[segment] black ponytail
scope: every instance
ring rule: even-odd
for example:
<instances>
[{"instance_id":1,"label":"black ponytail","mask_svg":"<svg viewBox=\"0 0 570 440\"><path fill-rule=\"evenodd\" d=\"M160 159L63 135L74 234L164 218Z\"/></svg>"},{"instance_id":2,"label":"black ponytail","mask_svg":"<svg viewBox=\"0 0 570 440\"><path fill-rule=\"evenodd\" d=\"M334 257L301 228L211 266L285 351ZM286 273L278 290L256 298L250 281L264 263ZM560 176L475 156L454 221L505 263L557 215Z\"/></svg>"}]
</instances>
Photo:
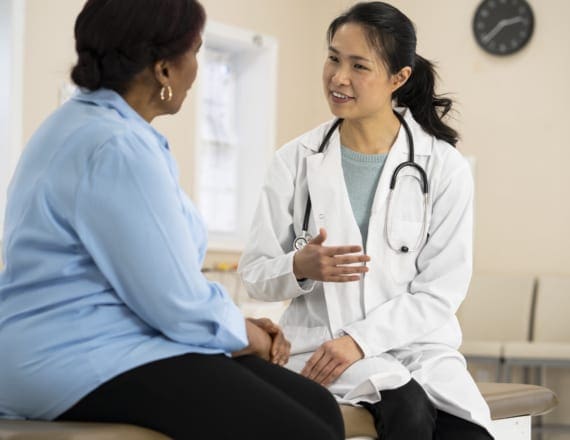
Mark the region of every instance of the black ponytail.
<instances>
[{"instance_id":1,"label":"black ponytail","mask_svg":"<svg viewBox=\"0 0 570 440\"><path fill-rule=\"evenodd\" d=\"M398 105L408 107L415 119L428 134L445 141L455 146L458 139L458 132L444 123L443 119L452 108L452 100L435 94L435 86L436 74L433 64L429 61L416 54L416 34L413 24L408 17L396 8L386 3L377 1L362 3L357 3L337 18L330 24L327 35L330 44L339 26L349 23L355 23L361 25L365 31L369 42L376 50L391 74L396 74L403 68L407 66L412 67L412 74L406 83L399 89L394 92L393 97Z\"/></svg>"},{"instance_id":2,"label":"black ponytail","mask_svg":"<svg viewBox=\"0 0 570 440\"><path fill-rule=\"evenodd\" d=\"M433 64L428 60L416 54L412 74L406 83L394 93L393 97L399 106L408 107L411 111L414 118L423 128L426 132L455 146L458 140L458 132L441 121L452 108L452 100L435 94L435 85L436 73Z\"/></svg>"}]
</instances>

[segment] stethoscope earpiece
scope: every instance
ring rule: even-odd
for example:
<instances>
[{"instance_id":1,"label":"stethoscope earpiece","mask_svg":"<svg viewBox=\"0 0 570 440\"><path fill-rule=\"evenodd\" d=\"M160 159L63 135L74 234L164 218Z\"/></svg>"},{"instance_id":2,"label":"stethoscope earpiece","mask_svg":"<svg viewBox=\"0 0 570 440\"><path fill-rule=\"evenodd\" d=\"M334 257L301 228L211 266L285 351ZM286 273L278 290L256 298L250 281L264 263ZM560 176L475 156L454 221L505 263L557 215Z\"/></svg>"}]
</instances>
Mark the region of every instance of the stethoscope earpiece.
<instances>
[{"instance_id":1,"label":"stethoscope earpiece","mask_svg":"<svg viewBox=\"0 0 570 440\"><path fill-rule=\"evenodd\" d=\"M400 249L401 252L404 253L405 253L409 252L409 248L406 246L402 246Z\"/></svg>"}]
</instances>

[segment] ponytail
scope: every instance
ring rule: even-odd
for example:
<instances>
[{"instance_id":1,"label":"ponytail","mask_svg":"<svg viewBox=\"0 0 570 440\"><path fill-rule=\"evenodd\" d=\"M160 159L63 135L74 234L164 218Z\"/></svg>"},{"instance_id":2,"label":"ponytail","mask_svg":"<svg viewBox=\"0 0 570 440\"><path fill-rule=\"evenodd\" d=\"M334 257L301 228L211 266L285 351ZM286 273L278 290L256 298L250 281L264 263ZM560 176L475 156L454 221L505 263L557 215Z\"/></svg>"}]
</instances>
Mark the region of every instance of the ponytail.
<instances>
[{"instance_id":1,"label":"ponytail","mask_svg":"<svg viewBox=\"0 0 570 440\"><path fill-rule=\"evenodd\" d=\"M417 54L415 56L415 64L410 77L406 83L393 94L399 106L408 107L412 113L413 117L422 127L427 133L452 145L455 146L458 140L458 135L457 131L445 124L442 120L452 108L452 100L435 94L435 84L436 74L433 63Z\"/></svg>"},{"instance_id":2,"label":"ponytail","mask_svg":"<svg viewBox=\"0 0 570 440\"><path fill-rule=\"evenodd\" d=\"M459 137L457 131L445 124L442 120L452 108L452 100L435 94L435 83L436 75L434 67L431 62L416 54L416 46L417 40L414 26L410 19L395 7L380 1L370 1L356 4L332 21L328 29L327 35L329 43L340 26L349 23L355 23L362 26L372 47L376 49L380 57L386 64L391 74L396 74L404 67L408 66L412 68L411 76L405 84L399 89L392 96L400 106L404 106L409 108L414 118L428 134L445 141L455 146Z\"/></svg>"}]
</instances>

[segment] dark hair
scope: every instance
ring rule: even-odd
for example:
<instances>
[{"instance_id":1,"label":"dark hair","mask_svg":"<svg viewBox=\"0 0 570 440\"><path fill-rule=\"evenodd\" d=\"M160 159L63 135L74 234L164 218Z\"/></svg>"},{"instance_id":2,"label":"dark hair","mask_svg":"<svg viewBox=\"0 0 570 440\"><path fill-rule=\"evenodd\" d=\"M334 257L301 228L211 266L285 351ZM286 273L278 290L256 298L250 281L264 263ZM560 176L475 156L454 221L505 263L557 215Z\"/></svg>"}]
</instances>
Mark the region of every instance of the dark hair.
<instances>
[{"instance_id":1,"label":"dark hair","mask_svg":"<svg viewBox=\"0 0 570 440\"><path fill-rule=\"evenodd\" d=\"M88 0L77 18L75 25L75 37L78 60L71 73L72 80L80 87L92 90L107 88L123 93L135 75L159 60L175 60L190 48L203 29L206 17L204 9L197 0Z\"/></svg>"},{"instance_id":2,"label":"dark hair","mask_svg":"<svg viewBox=\"0 0 570 440\"><path fill-rule=\"evenodd\" d=\"M452 107L452 100L435 94L434 90L436 75L434 67L431 62L416 54L416 35L414 25L407 16L394 7L383 2L375 1L356 4L334 20L328 28L327 36L329 45L340 26L349 23L355 23L361 25L365 31L370 44L377 49L380 57L385 63L390 73L395 74L408 65L412 68L412 74L406 83L393 93L393 97L400 106L409 107L414 117L426 132L455 146L458 139L458 133L452 128L445 124L442 120Z\"/></svg>"}]
</instances>

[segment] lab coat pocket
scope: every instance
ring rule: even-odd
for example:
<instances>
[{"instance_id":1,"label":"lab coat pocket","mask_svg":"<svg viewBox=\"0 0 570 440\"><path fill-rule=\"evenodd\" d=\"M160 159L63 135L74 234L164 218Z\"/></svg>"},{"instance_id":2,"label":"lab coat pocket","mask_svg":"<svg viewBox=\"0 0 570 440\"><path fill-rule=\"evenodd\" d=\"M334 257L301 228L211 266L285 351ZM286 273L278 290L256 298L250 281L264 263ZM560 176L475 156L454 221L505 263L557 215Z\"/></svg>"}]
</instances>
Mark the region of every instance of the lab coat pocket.
<instances>
[{"instance_id":1,"label":"lab coat pocket","mask_svg":"<svg viewBox=\"0 0 570 440\"><path fill-rule=\"evenodd\" d=\"M417 273L416 260L418 252L425 240L421 235L422 233L422 222L400 220L393 223L386 232L389 236L388 258L389 258L390 275L396 284L406 284L410 282Z\"/></svg>"}]
</instances>

